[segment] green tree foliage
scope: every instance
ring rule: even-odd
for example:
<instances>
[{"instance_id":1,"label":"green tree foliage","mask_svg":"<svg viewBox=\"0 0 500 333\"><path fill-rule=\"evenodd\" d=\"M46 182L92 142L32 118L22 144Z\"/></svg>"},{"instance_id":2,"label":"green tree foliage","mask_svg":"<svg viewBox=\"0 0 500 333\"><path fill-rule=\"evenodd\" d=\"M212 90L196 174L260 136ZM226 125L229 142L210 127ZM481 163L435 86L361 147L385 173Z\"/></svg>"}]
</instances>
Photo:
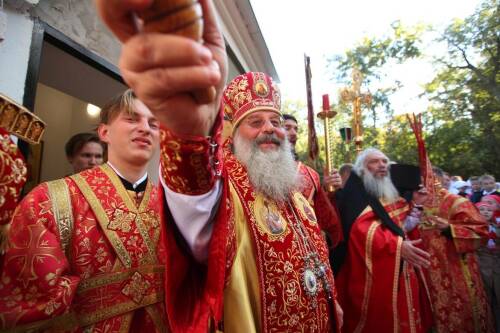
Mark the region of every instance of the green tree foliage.
<instances>
[{"instance_id":1,"label":"green tree foliage","mask_svg":"<svg viewBox=\"0 0 500 333\"><path fill-rule=\"evenodd\" d=\"M298 132L298 139L296 145L296 152L300 160L312 167L322 176L325 165L325 140L323 120L316 117L315 122L315 126L320 150L320 154L317 160L313 162L308 160L307 142L308 138L307 117L307 108L304 102L297 100L284 100L282 106L283 113L292 115L297 119L299 127ZM342 140L339 131L340 127L348 127L350 123L348 106L344 105L333 105L330 107L338 112L337 116L330 122L334 129L334 137L333 142L334 146L333 153L334 167L338 168L343 163L351 160L354 155L353 145L347 147Z\"/></svg>"},{"instance_id":2,"label":"green tree foliage","mask_svg":"<svg viewBox=\"0 0 500 333\"><path fill-rule=\"evenodd\" d=\"M409 59L414 59L422 56L422 37L428 27L424 25L417 25L414 27L406 27L400 21L396 21L391 26L391 31L387 36L370 38L366 37L359 42L351 49L346 51L345 55L334 55L328 59L328 65L333 74L331 78L346 84L351 84L350 79L351 72L354 67L360 70L364 77L364 83L368 86L376 86L376 90L371 92L373 97L369 112L364 112L364 118L372 127L376 128L380 119L379 115L384 115L386 119L391 118L393 114L389 98L396 91L401 88L401 81L388 82L385 86L380 86L382 80L386 79L386 69L394 65L402 63Z\"/></svg>"},{"instance_id":3,"label":"green tree foliage","mask_svg":"<svg viewBox=\"0 0 500 333\"><path fill-rule=\"evenodd\" d=\"M464 19L455 19L433 42L446 44L449 53L435 60L436 75L425 87L424 95L430 102L429 108L423 112L424 127L428 149L432 162L453 174L467 176L491 173L500 179L500 85L500 6L498 0L484 0L472 15ZM331 57L329 61L329 68L335 75L334 79L341 82L347 81L352 69L357 68L364 74L366 83L371 87L381 83L388 66L421 57L426 54L422 41L430 28L422 25L407 28L397 21L392 27L390 35L384 37L365 38L344 54ZM379 87L373 92L374 98L370 112L364 112L365 146L378 146L394 159L401 162L416 163L417 156L415 140L405 117L395 117L388 97L402 87L396 80L385 87Z\"/></svg>"}]
</instances>

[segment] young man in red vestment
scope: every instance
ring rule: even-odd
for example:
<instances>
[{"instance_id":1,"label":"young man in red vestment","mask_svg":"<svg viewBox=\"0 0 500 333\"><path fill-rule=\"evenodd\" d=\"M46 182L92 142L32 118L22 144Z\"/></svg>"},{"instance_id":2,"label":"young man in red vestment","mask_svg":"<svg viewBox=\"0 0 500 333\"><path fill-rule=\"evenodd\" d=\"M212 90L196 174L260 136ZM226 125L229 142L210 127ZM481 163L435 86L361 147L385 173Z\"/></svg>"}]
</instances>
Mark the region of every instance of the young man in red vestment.
<instances>
[{"instance_id":1,"label":"young man in red vestment","mask_svg":"<svg viewBox=\"0 0 500 333\"><path fill-rule=\"evenodd\" d=\"M416 246L422 241L415 239L421 212L414 206L424 202L426 194L415 190L420 183L420 176L416 176L412 187L414 204L409 204L400 196L389 175L389 160L381 151L369 147L358 156L352 172L343 190L342 200L338 204L344 231L344 242L334 255L334 266L338 271L336 278L340 302L345 314L343 332L371 332L375 329L381 332L428 332L432 320L423 277L419 268L429 266L428 254Z\"/></svg>"},{"instance_id":2,"label":"young man in red vestment","mask_svg":"<svg viewBox=\"0 0 500 333\"><path fill-rule=\"evenodd\" d=\"M425 207L426 220L420 225L420 232L423 242L423 248L430 253L431 265L426 271L434 317L437 333L468 333L481 332L487 333L494 332L492 316L484 289L477 258L476 251L480 246L485 244L488 238L488 225L474 206L468 199L448 192L446 188L440 188L436 189L433 204ZM444 171L434 167L433 173L439 184L443 184Z\"/></svg>"},{"instance_id":3,"label":"young man in red vestment","mask_svg":"<svg viewBox=\"0 0 500 333\"><path fill-rule=\"evenodd\" d=\"M202 0L204 28L203 44L178 36L137 32L136 25L131 18L132 11L145 10L152 1L104 1L97 1L100 11L108 25L123 42L121 68L125 80L159 119L163 127L161 146L161 177L166 195L168 252L166 270L166 293L169 324L173 332L205 332L220 329L226 332L287 332L291 331L338 332L341 324L333 277L328 262L328 251L311 206L298 189L298 175L289 144L285 139L280 108L280 94L274 81L265 73L251 72L235 77L224 90L227 62L223 38L217 25L212 1ZM200 105L193 91L215 87L217 97L211 102ZM233 126L230 137L223 146L220 139L224 115Z\"/></svg>"},{"instance_id":4,"label":"young man in red vestment","mask_svg":"<svg viewBox=\"0 0 500 333\"><path fill-rule=\"evenodd\" d=\"M108 145L108 163L65 178L39 185L23 199L13 217L7 237L7 246L0 278L0 328L18 331L37 330L45 331L128 332L165 332L167 328L164 300L164 234L160 218L161 196L148 178L146 168L159 141L159 123L146 106L128 90L101 109L101 122L98 129L100 139Z\"/></svg>"}]
</instances>

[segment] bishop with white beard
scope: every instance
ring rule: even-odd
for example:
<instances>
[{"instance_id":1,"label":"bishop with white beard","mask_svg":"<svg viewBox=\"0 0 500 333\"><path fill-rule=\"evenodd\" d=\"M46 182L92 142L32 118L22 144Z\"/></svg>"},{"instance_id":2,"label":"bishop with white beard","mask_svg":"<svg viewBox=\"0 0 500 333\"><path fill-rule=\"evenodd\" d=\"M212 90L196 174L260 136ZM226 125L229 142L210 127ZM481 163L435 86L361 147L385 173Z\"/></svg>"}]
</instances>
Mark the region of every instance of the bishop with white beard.
<instances>
[{"instance_id":1,"label":"bishop with white beard","mask_svg":"<svg viewBox=\"0 0 500 333\"><path fill-rule=\"evenodd\" d=\"M173 290L168 303L182 305L170 308L169 318L175 318L174 324L186 330L201 331L200 327L211 321L221 324L223 319L224 332L340 332L342 312L336 300L335 284L328 258L328 249L313 208L301 192L303 183L283 127L279 89L270 77L263 73L252 72L235 77L223 91L221 107L231 128L229 137L221 148L217 140L220 127L215 126L214 135L209 141L205 138L181 137L167 130L162 153L168 157L162 168L167 205L172 218L167 224L171 227L170 240L171 265L167 267L167 290Z\"/></svg>"},{"instance_id":2,"label":"bishop with white beard","mask_svg":"<svg viewBox=\"0 0 500 333\"><path fill-rule=\"evenodd\" d=\"M334 266L341 305L345 313L343 332L371 332L374 326L382 332L427 332L432 324L429 302L419 269L429 265L428 254L417 246L420 242L415 226L419 223L420 214L417 206L425 200L425 191L419 190L420 178L419 173L413 183L413 202L409 203L400 196L390 177L390 166L388 157L378 149L369 148L360 153L354 165L352 173L340 193L338 203L344 234L344 242L334 250Z\"/></svg>"}]
</instances>

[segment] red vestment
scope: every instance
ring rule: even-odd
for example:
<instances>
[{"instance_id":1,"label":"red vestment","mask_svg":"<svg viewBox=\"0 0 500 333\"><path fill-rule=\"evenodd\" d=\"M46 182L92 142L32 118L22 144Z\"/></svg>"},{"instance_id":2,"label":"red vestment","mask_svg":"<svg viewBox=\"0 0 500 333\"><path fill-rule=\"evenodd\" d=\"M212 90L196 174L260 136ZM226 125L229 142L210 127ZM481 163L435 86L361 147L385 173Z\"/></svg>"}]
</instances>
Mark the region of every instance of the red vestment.
<instances>
[{"instance_id":1,"label":"red vestment","mask_svg":"<svg viewBox=\"0 0 500 333\"><path fill-rule=\"evenodd\" d=\"M299 161L298 163L298 168L299 172L302 176L302 193L313 207L321 230L327 233L331 242L330 247L333 249L343 239L341 223L336 209L321 186L319 174L315 170Z\"/></svg>"},{"instance_id":2,"label":"red vestment","mask_svg":"<svg viewBox=\"0 0 500 333\"><path fill-rule=\"evenodd\" d=\"M173 221L167 221L167 244L168 248L166 285L168 317L173 332L199 332L214 331L223 325L226 332L254 331L269 332L304 331L317 332L339 332L339 320L335 303L336 297L333 276L328 263L328 249L320 231L314 211L305 197L299 192L291 193L288 203L278 203L255 191L250 182L245 167L233 156L229 142L225 146L223 158L215 153L220 169L211 168L210 142L206 138L178 137L167 130L162 135L162 173L169 188L179 193L196 194L207 192L213 185L214 179L213 174L220 171L222 176L223 191L209 247L208 263L198 264L186 249ZM319 279L315 295L309 295L305 285L309 280L304 279L309 264L306 257L311 252L315 253L317 262L323 265L325 280Z\"/></svg>"},{"instance_id":3,"label":"red vestment","mask_svg":"<svg viewBox=\"0 0 500 333\"><path fill-rule=\"evenodd\" d=\"M136 203L113 170L106 164L69 177L39 185L23 199L14 215L8 237L8 243L0 278L0 327L24 331L30 328L49 331L81 331L88 328L90 332L135 332L139 330L147 332L163 332L167 330L164 301L163 283L164 267L161 261L165 256L163 228L160 219L161 196L157 189L149 182L140 204Z\"/></svg>"},{"instance_id":4,"label":"red vestment","mask_svg":"<svg viewBox=\"0 0 500 333\"><path fill-rule=\"evenodd\" d=\"M27 171L26 164L23 157L16 144L12 141L8 132L4 129L0 127L0 249L1 251L2 237L2 230L3 226L9 223L19 199L22 188L26 182Z\"/></svg>"},{"instance_id":5,"label":"red vestment","mask_svg":"<svg viewBox=\"0 0 500 333\"><path fill-rule=\"evenodd\" d=\"M431 325L430 313L424 280L420 271L401 259L401 249L403 238L396 235L384 226L368 205L355 221L351 228L346 258L337 276L336 280L340 303L344 312L344 321L343 332L427 332ZM387 212L394 222L401 227L410 209L408 204L401 199L395 203L383 205Z\"/></svg>"},{"instance_id":6,"label":"red vestment","mask_svg":"<svg viewBox=\"0 0 500 333\"><path fill-rule=\"evenodd\" d=\"M447 238L430 220L421 224L420 232L423 242L423 248L431 254L431 265L426 272L437 331L441 333L488 333L494 331L488 301L485 294L475 251L485 242L488 234L488 227L486 222L468 199L452 194L442 188L436 196L438 204L437 211L426 207L425 213L438 216L450 223L450 232Z\"/></svg>"}]
</instances>

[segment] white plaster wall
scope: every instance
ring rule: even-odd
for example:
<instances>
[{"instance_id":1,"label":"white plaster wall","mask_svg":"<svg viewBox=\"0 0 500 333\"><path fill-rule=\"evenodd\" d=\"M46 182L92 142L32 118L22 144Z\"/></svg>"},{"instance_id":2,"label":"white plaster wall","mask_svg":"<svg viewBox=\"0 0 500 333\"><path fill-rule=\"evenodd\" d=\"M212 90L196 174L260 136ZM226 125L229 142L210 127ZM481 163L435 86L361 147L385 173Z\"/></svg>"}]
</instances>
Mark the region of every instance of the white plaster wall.
<instances>
[{"instance_id":1,"label":"white plaster wall","mask_svg":"<svg viewBox=\"0 0 500 333\"><path fill-rule=\"evenodd\" d=\"M60 31L71 39L84 47L89 49L110 62L117 65L121 49L121 45L116 39L102 23L98 16L92 0L40 0L38 4L31 11L33 16L38 17L43 21Z\"/></svg>"},{"instance_id":2,"label":"white plaster wall","mask_svg":"<svg viewBox=\"0 0 500 333\"><path fill-rule=\"evenodd\" d=\"M29 57L32 34L33 27L33 23L26 13L13 8L6 2L4 2L4 10L7 15L7 25L5 39L0 42L0 92L6 95L16 101L22 103L24 93L26 76Z\"/></svg>"}]
</instances>

